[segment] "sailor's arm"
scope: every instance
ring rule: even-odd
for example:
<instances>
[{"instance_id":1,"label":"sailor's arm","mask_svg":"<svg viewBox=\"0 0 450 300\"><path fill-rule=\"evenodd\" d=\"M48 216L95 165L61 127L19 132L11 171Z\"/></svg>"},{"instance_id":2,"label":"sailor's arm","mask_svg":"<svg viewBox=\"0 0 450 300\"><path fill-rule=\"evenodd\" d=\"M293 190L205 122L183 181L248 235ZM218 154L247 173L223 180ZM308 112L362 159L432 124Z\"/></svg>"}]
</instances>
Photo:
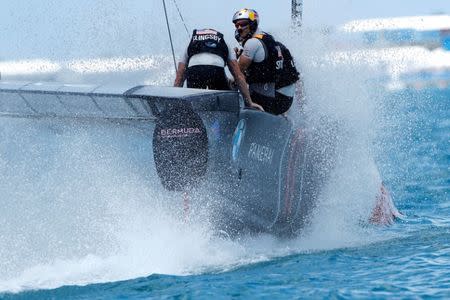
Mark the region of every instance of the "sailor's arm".
<instances>
[{"instance_id":1,"label":"sailor's arm","mask_svg":"<svg viewBox=\"0 0 450 300\"><path fill-rule=\"evenodd\" d=\"M247 83L246 83L244 74L241 72L238 64L236 60L229 60L227 63L231 74L232 74L235 80L235 82L239 90L243 96L245 103L248 107L250 107L258 109L262 111L264 111L264 109L259 105L255 103L251 100L251 98Z\"/></svg>"},{"instance_id":2,"label":"sailor's arm","mask_svg":"<svg viewBox=\"0 0 450 300\"><path fill-rule=\"evenodd\" d=\"M244 73L249 67L252 63L253 61L258 62L257 58L259 52L259 56L262 52L265 56L264 48L263 45L261 41L255 38L250 38L245 44L242 52L240 56L238 61L241 72Z\"/></svg>"},{"instance_id":3,"label":"sailor's arm","mask_svg":"<svg viewBox=\"0 0 450 300\"><path fill-rule=\"evenodd\" d=\"M241 55L239 58L238 64L239 64L240 71L243 73L245 72L252 62L252 61L253 60L245 55Z\"/></svg>"},{"instance_id":4,"label":"sailor's arm","mask_svg":"<svg viewBox=\"0 0 450 300\"><path fill-rule=\"evenodd\" d=\"M186 64L182 62L179 62L178 67L174 84L175 87L182 87L185 79Z\"/></svg>"}]
</instances>

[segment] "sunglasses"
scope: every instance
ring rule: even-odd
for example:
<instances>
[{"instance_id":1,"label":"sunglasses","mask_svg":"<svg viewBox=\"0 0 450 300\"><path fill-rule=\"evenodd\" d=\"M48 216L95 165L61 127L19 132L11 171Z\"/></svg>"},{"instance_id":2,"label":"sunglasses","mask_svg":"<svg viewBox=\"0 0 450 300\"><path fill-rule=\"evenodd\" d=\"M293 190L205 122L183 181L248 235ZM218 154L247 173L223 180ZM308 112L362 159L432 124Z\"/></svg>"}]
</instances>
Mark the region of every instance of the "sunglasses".
<instances>
[{"instance_id":1,"label":"sunglasses","mask_svg":"<svg viewBox=\"0 0 450 300\"><path fill-rule=\"evenodd\" d=\"M248 26L249 24L249 22L247 21L243 21L239 22L239 21L235 23L235 27L238 28L243 28Z\"/></svg>"}]
</instances>

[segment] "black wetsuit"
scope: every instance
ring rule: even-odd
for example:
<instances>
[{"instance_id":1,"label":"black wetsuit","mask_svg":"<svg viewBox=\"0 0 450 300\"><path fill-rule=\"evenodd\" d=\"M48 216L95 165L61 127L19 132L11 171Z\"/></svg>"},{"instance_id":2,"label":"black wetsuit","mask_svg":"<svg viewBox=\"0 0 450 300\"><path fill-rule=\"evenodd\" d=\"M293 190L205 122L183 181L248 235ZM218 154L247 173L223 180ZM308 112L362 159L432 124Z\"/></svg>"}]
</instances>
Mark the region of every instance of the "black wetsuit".
<instances>
[{"instance_id":1,"label":"black wetsuit","mask_svg":"<svg viewBox=\"0 0 450 300\"><path fill-rule=\"evenodd\" d=\"M187 87L190 88L210 89L217 90L230 90L226 76L224 68L216 66L210 65L197 65L188 68L186 72Z\"/></svg>"}]
</instances>

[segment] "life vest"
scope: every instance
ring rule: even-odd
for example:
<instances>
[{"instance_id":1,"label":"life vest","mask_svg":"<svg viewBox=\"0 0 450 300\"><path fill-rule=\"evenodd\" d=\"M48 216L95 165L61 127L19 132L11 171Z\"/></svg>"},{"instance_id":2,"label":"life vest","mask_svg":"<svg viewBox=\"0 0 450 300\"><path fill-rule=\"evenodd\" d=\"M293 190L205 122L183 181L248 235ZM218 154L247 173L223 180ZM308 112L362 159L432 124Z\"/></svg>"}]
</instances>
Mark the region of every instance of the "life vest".
<instances>
[{"instance_id":1,"label":"life vest","mask_svg":"<svg viewBox=\"0 0 450 300\"><path fill-rule=\"evenodd\" d=\"M189 59L194 55L201 53L210 53L215 54L219 56L223 59L226 65L229 53L228 48L225 42L223 34L217 31L210 29L203 29L199 30L195 29L193 32L191 40L187 50L188 57Z\"/></svg>"},{"instance_id":2,"label":"life vest","mask_svg":"<svg viewBox=\"0 0 450 300\"><path fill-rule=\"evenodd\" d=\"M281 52L279 53L276 47L276 42L270 34L264 33L253 35L253 37L261 41L265 50L265 57L263 61L259 62L253 61L247 69L245 73L247 83L251 84L254 83L271 83L275 82L275 77L277 61L282 61Z\"/></svg>"},{"instance_id":3,"label":"life vest","mask_svg":"<svg viewBox=\"0 0 450 300\"><path fill-rule=\"evenodd\" d=\"M288 48L280 42L277 41L277 46L281 52L283 58L281 67L277 65L277 69L275 83L275 90L292 84L296 82L300 79L300 74L297 69L293 58Z\"/></svg>"},{"instance_id":4,"label":"life vest","mask_svg":"<svg viewBox=\"0 0 450 300\"><path fill-rule=\"evenodd\" d=\"M266 58L261 62L252 62L246 71L246 79L248 83L275 83L275 88L278 89L294 83L299 80L299 73L296 68L293 58L289 50L280 42L276 41L270 34L263 33L253 36L262 42L266 52Z\"/></svg>"}]
</instances>

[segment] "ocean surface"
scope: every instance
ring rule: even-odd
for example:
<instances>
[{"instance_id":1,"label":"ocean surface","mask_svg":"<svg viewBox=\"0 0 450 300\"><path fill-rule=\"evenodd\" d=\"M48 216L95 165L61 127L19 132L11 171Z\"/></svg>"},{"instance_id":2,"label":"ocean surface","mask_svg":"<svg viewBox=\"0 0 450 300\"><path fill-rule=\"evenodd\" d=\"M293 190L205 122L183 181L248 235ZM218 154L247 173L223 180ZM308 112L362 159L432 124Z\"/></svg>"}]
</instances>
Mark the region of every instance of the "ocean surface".
<instances>
[{"instance_id":1,"label":"ocean surface","mask_svg":"<svg viewBox=\"0 0 450 300\"><path fill-rule=\"evenodd\" d=\"M377 82L388 63L396 70L395 62L374 63L368 57L336 54L328 42L315 37L304 43L289 38L279 33L301 65L305 81L306 97L305 113L316 123L325 117L338 121L344 130L333 180L325 187L310 227L302 236L286 240L267 235L245 236L233 239L215 235L207 221L199 218L185 222L181 197L158 188L158 178L147 171L153 164L149 134L152 124L138 126L121 122L30 119L0 117L0 299L335 299L450 299L450 89L435 89L390 91ZM108 5L99 2L90 10L90 1L77 5L70 1L61 7L50 1L32 14L26 1L4 13L11 20L0 65L3 80L50 81L73 83L170 85L174 77L172 61L165 31L155 29L155 36L148 38L146 29L163 23L160 4L155 2L146 8L144 0L131 6L125 1ZM389 190L397 207L403 216L390 226L369 225L361 216L372 208L373 200L366 192L380 177ZM178 21L175 47L179 53L186 43L183 25ZM52 11L59 18L41 18ZM172 6L171 17L178 20L178 13ZM64 17L68 6L73 18ZM35 34L34 27L40 28L41 34Z\"/></svg>"},{"instance_id":2,"label":"ocean surface","mask_svg":"<svg viewBox=\"0 0 450 300\"><path fill-rule=\"evenodd\" d=\"M206 225L196 224L187 228L175 216L157 217L151 207L139 207L146 198L160 192L139 187L152 181L139 162L151 160L144 146L127 145L123 127L100 123L89 125L90 134L67 123L58 143L48 146L48 137L36 135L41 126L47 128L45 121L31 125L26 121L2 121L2 139L10 141L17 132L8 132L17 127L22 135L13 151L2 146L2 176L8 178L9 183L2 182L2 236L0 299L126 299L159 298L195 299L228 298L335 298L339 299L370 298L384 299L413 298L450 298L450 171L450 90L409 91L384 93L384 112L389 112L380 125L377 143L383 149L377 157L377 162L386 185L391 191L395 204L404 216L389 227L360 226L357 230L344 227L342 234L328 240L315 236L282 241L270 236L257 236L228 240L209 235ZM59 148L58 153L66 158L66 163L58 156L51 162L24 161L16 163L9 175L6 154L17 155L22 151L18 145L24 141L32 146L32 153L44 157L49 150L42 147ZM132 128L133 140L143 144L145 139L142 128ZM20 183L23 176L40 179L35 182ZM126 229L121 238L108 236L121 231L122 224ZM50 169L58 170L58 181L50 183L53 179ZM135 155L119 158L117 153L130 153L132 148ZM94 189L98 198L92 198L86 189ZM28 195L36 185L41 186L32 197ZM17 219L15 224L5 224L8 219ZM133 176L125 169L134 166ZM110 131L116 142L106 137ZM14 203L6 203L6 199L17 199ZM122 172L128 176L111 176ZM104 210L116 212L109 216ZM84 163L71 165L67 161ZM83 179L79 172L90 179ZM126 198L127 204L120 203ZM118 188L122 184L128 188Z\"/></svg>"}]
</instances>

